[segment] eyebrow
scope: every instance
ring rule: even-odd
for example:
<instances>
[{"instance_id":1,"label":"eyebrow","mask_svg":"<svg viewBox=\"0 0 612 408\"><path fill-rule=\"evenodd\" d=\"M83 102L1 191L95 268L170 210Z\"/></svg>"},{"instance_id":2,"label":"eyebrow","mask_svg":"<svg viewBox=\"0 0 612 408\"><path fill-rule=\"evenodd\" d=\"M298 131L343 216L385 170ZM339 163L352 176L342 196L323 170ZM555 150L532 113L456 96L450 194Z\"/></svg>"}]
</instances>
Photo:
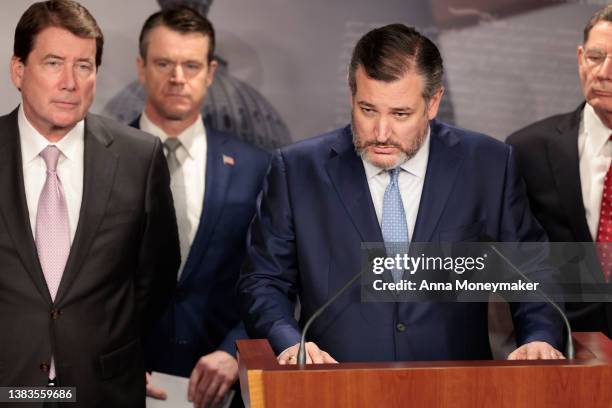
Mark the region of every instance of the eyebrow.
<instances>
[{"instance_id":1,"label":"eyebrow","mask_svg":"<svg viewBox=\"0 0 612 408\"><path fill-rule=\"evenodd\" d=\"M51 58L63 60L65 60L65 57L63 57L53 54L46 54L43 58L43 60Z\"/></svg>"},{"instance_id":2,"label":"eyebrow","mask_svg":"<svg viewBox=\"0 0 612 408\"><path fill-rule=\"evenodd\" d=\"M175 63L177 63L178 62L174 59L169 57L161 56L150 57L154 61L167 61ZM201 60L195 59L190 58L190 59L181 60L180 63L196 63L201 64L205 63L205 60Z\"/></svg>"},{"instance_id":3,"label":"eyebrow","mask_svg":"<svg viewBox=\"0 0 612 408\"><path fill-rule=\"evenodd\" d=\"M414 111L414 109L409 107L398 107L396 108L391 108L391 112L410 112Z\"/></svg>"},{"instance_id":4,"label":"eyebrow","mask_svg":"<svg viewBox=\"0 0 612 408\"><path fill-rule=\"evenodd\" d=\"M94 63L93 59L85 57L86 58L79 58L75 61L80 62L86 62L92 64Z\"/></svg>"},{"instance_id":5,"label":"eyebrow","mask_svg":"<svg viewBox=\"0 0 612 408\"><path fill-rule=\"evenodd\" d=\"M356 103L362 107L370 108L374 108L376 107L372 104L364 101L359 101Z\"/></svg>"},{"instance_id":6,"label":"eyebrow","mask_svg":"<svg viewBox=\"0 0 612 408\"><path fill-rule=\"evenodd\" d=\"M390 111L395 113L398 112L413 112L414 110L413 108L409 107L394 107L396 108L391 108ZM357 104L362 107L371 108L376 109L375 105L365 101L358 101Z\"/></svg>"}]
</instances>

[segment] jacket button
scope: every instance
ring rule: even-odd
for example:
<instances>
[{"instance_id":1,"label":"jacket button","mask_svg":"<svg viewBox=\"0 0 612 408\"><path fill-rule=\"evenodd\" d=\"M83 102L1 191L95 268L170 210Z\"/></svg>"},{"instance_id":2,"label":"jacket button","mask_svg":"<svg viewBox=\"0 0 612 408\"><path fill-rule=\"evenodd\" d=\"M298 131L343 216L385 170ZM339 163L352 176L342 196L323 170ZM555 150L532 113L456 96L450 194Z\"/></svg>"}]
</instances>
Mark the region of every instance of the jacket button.
<instances>
[{"instance_id":1,"label":"jacket button","mask_svg":"<svg viewBox=\"0 0 612 408\"><path fill-rule=\"evenodd\" d=\"M50 365L47 363L41 363L39 367L42 372L48 373L50 369Z\"/></svg>"},{"instance_id":2,"label":"jacket button","mask_svg":"<svg viewBox=\"0 0 612 408\"><path fill-rule=\"evenodd\" d=\"M55 320L59 319L61 313L59 309L53 309L50 314L52 319Z\"/></svg>"},{"instance_id":3,"label":"jacket button","mask_svg":"<svg viewBox=\"0 0 612 408\"><path fill-rule=\"evenodd\" d=\"M398 323L396 326L397 331L400 332L404 332L406 330L406 326L402 323Z\"/></svg>"}]
</instances>

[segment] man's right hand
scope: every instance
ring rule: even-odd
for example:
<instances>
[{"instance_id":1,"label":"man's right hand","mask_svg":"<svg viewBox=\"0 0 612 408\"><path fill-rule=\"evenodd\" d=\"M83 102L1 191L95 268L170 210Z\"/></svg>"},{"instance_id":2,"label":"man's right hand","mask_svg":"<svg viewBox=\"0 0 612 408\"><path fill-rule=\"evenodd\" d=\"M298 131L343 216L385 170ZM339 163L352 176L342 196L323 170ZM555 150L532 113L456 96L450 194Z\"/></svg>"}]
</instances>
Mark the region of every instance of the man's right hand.
<instances>
[{"instance_id":1,"label":"man's right hand","mask_svg":"<svg viewBox=\"0 0 612 408\"><path fill-rule=\"evenodd\" d=\"M322 350L313 342L305 342L306 356L306 364L322 364L339 363L326 352ZM277 357L278 363L282 365L289 364L297 364L297 356L299 349L299 343L286 349Z\"/></svg>"},{"instance_id":2,"label":"man's right hand","mask_svg":"<svg viewBox=\"0 0 612 408\"><path fill-rule=\"evenodd\" d=\"M151 374L148 372L146 372L146 395L155 399L163 400L167 400L167 395L165 391L161 389L157 388L152 385L151 378Z\"/></svg>"}]
</instances>

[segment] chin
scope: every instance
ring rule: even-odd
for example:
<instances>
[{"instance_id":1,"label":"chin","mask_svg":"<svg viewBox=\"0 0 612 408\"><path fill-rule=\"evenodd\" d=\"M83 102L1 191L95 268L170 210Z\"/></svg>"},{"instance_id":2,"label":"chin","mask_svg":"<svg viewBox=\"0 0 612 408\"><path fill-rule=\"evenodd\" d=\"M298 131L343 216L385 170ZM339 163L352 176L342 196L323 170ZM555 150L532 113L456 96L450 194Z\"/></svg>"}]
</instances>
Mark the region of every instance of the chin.
<instances>
[{"instance_id":1,"label":"chin","mask_svg":"<svg viewBox=\"0 0 612 408\"><path fill-rule=\"evenodd\" d=\"M606 114L610 114L612 111L612 101L607 98L595 97L589 101L589 104L597 111L605 112Z\"/></svg>"},{"instance_id":2,"label":"chin","mask_svg":"<svg viewBox=\"0 0 612 408\"><path fill-rule=\"evenodd\" d=\"M74 126L78 122L83 119L84 115L58 115L53 118L52 122L55 127L62 128L66 128Z\"/></svg>"},{"instance_id":3,"label":"chin","mask_svg":"<svg viewBox=\"0 0 612 408\"><path fill-rule=\"evenodd\" d=\"M381 155L369 154L366 156L366 160L375 166L379 168L384 170L388 170L398 166L404 162L402 155L398 154L392 155Z\"/></svg>"},{"instance_id":4,"label":"chin","mask_svg":"<svg viewBox=\"0 0 612 408\"><path fill-rule=\"evenodd\" d=\"M165 107L168 109L164 109L165 116L169 119L174 120L183 120L190 116L189 115L191 111L188 109L177 109L176 105L174 105L170 107Z\"/></svg>"}]
</instances>

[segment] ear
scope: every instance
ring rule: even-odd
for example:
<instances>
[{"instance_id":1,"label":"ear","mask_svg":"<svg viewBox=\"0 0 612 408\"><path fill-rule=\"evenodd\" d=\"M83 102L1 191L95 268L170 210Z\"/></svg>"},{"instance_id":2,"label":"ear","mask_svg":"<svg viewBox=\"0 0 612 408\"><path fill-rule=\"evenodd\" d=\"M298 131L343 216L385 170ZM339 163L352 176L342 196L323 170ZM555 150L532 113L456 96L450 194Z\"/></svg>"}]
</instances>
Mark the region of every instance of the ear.
<instances>
[{"instance_id":1,"label":"ear","mask_svg":"<svg viewBox=\"0 0 612 408\"><path fill-rule=\"evenodd\" d=\"M581 67L583 65L584 61L584 49L582 45L579 45L577 48L577 58L579 67Z\"/></svg>"},{"instance_id":2,"label":"ear","mask_svg":"<svg viewBox=\"0 0 612 408\"><path fill-rule=\"evenodd\" d=\"M20 92L23 81L25 65L18 57L14 56L11 59L9 68L12 82L16 87Z\"/></svg>"},{"instance_id":3,"label":"ear","mask_svg":"<svg viewBox=\"0 0 612 408\"><path fill-rule=\"evenodd\" d=\"M435 93L430 100L427 109L428 119L430 120L434 119L437 115L441 101L444 91L444 87L441 86Z\"/></svg>"},{"instance_id":4,"label":"ear","mask_svg":"<svg viewBox=\"0 0 612 408\"><path fill-rule=\"evenodd\" d=\"M137 57L136 61L138 73L139 82L143 85L145 84L145 64L144 60L140 57Z\"/></svg>"},{"instance_id":5,"label":"ear","mask_svg":"<svg viewBox=\"0 0 612 408\"><path fill-rule=\"evenodd\" d=\"M207 88L212 84L214 80L214 76L218 65L217 61L213 59L213 60L208 63L208 69L206 81L206 86Z\"/></svg>"}]
</instances>

